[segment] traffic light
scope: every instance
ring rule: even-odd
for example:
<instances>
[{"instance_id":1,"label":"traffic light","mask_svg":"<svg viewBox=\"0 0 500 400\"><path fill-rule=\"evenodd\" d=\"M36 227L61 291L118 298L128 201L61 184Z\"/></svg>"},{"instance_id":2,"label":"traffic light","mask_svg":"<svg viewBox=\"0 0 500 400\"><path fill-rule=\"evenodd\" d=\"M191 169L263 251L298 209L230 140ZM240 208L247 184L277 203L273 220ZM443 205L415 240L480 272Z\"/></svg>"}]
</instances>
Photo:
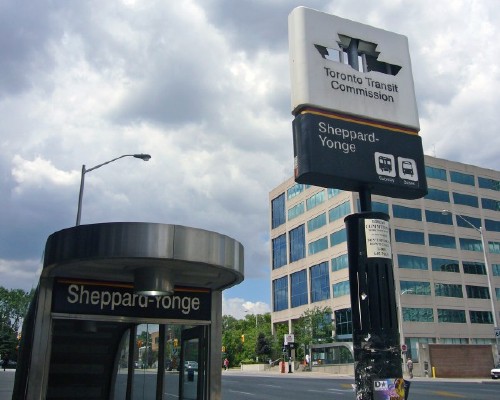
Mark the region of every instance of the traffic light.
<instances>
[{"instance_id":1,"label":"traffic light","mask_svg":"<svg viewBox=\"0 0 500 400\"><path fill-rule=\"evenodd\" d=\"M176 338L174 338L173 343L174 343L174 347L178 347L178 339Z\"/></svg>"},{"instance_id":2,"label":"traffic light","mask_svg":"<svg viewBox=\"0 0 500 400\"><path fill-rule=\"evenodd\" d=\"M143 344L143 341L141 340L137 340L137 344L139 348L141 348Z\"/></svg>"},{"instance_id":3,"label":"traffic light","mask_svg":"<svg viewBox=\"0 0 500 400\"><path fill-rule=\"evenodd\" d=\"M226 351L226 347L224 346L222 346L222 353L225 353Z\"/></svg>"},{"instance_id":4,"label":"traffic light","mask_svg":"<svg viewBox=\"0 0 500 400\"><path fill-rule=\"evenodd\" d=\"M241 338L242 343L244 343L245 339L245 335L243 334L242 333Z\"/></svg>"}]
</instances>

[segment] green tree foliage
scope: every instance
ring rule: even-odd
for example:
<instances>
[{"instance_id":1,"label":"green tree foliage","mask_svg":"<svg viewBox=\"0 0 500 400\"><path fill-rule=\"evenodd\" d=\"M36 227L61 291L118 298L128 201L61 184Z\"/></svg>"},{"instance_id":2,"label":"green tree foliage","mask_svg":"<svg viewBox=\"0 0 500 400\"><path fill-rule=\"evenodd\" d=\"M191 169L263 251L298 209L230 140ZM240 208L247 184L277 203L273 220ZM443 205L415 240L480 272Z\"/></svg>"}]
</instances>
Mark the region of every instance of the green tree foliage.
<instances>
[{"instance_id":1,"label":"green tree foliage","mask_svg":"<svg viewBox=\"0 0 500 400\"><path fill-rule=\"evenodd\" d=\"M0 353L3 354L8 353L12 359L16 359L15 355L16 353L18 342L18 335L32 298L34 294L34 290L27 292L20 289L10 289L10 290L0 286Z\"/></svg>"},{"instance_id":2,"label":"green tree foliage","mask_svg":"<svg viewBox=\"0 0 500 400\"><path fill-rule=\"evenodd\" d=\"M302 349L309 346L310 344L327 343L333 342L332 335L333 327L331 317L332 311L330 307L325 307L321 308L317 306L313 308L305 311L294 325L295 342L298 348Z\"/></svg>"},{"instance_id":3,"label":"green tree foliage","mask_svg":"<svg viewBox=\"0 0 500 400\"><path fill-rule=\"evenodd\" d=\"M258 335L256 344L255 351L257 355L261 361L264 361L270 357L271 353L271 346L269 338L263 333L261 331Z\"/></svg>"}]
</instances>

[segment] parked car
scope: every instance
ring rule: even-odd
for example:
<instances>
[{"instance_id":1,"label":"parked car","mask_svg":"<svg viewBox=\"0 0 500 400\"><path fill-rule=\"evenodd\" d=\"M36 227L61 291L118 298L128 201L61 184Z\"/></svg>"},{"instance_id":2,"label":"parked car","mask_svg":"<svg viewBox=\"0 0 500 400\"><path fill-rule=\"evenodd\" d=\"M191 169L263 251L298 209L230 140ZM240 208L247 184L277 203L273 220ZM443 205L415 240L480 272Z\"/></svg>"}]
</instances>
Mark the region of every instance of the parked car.
<instances>
[{"instance_id":1,"label":"parked car","mask_svg":"<svg viewBox=\"0 0 500 400\"><path fill-rule=\"evenodd\" d=\"M494 379L500 378L500 363L499 363L492 369L491 370L491 378Z\"/></svg>"},{"instance_id":2,"label":"parked car","mask_svg":"<svg viewBox=\"0 0 500 400\"><path fill-rule=\"evenodd\" d=\"M198 363L195 361L186 361L184 365L185 369L187 370L191 369L197 371L198 369Z\"/></svg>"}]
</instances>

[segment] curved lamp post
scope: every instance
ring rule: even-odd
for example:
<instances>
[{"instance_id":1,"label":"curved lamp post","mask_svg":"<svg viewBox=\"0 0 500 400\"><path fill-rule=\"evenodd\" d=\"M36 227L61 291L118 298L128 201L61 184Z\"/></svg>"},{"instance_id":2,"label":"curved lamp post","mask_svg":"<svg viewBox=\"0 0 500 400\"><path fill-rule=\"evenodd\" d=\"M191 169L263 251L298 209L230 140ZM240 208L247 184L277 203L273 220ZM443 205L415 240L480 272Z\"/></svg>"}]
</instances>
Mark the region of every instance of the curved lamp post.
<instances>
[{"instance_id":1,"label":"curved lamp post","mask_svg":"<svg viewBox=\"0 0 500 400\"><path fill-rule=\"evenodd\" d=\"M88 169L86 169L85 165L82 165L81 178L80 189L79 194L78 207L76 221L76 226L80 225L83 194L84 188L85 174L117 160L126 157L132 157L141 159L145 161L150 160L151 156L148 154L126 154L121 156L120 156L110 160Z\"/></svg>"},{"instance_id":2,"label":"curved lamp post","mask_svg":"<svg viewBox=\"0 0 500 400\"><path fill-rule=\"evenodd\" d=\"M403 327L403 320L402 301L402 296L408 293L414 293L413 289L406 289L402 291L401 291L397 297L398 302L399 320L400 343L402 350L402 345L405 344L404 338ZM406 352L404 352L403 355L403 367L406 371L407 366L406 365Z\"/></svg>"}]
</instances>

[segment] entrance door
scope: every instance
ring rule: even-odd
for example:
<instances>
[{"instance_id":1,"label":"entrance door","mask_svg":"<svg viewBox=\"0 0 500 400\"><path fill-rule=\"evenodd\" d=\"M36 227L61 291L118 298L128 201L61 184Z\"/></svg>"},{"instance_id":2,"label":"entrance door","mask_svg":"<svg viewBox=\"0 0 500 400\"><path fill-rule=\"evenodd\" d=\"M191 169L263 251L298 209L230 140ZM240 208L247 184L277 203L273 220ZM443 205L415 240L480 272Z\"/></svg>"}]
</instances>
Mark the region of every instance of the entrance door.
<instances>
[{"instance_id":1,"label":"entrance door","mask_svg":"<svg viewBox=\"0 0 500 400\"><path fill-rule=\"evenodd\" d=\"M181 335L181 359L179 383L179 400L202 400L206 398L207 388L207 326L198 326L183 331Z\"/></svg>"}]
</instances>

